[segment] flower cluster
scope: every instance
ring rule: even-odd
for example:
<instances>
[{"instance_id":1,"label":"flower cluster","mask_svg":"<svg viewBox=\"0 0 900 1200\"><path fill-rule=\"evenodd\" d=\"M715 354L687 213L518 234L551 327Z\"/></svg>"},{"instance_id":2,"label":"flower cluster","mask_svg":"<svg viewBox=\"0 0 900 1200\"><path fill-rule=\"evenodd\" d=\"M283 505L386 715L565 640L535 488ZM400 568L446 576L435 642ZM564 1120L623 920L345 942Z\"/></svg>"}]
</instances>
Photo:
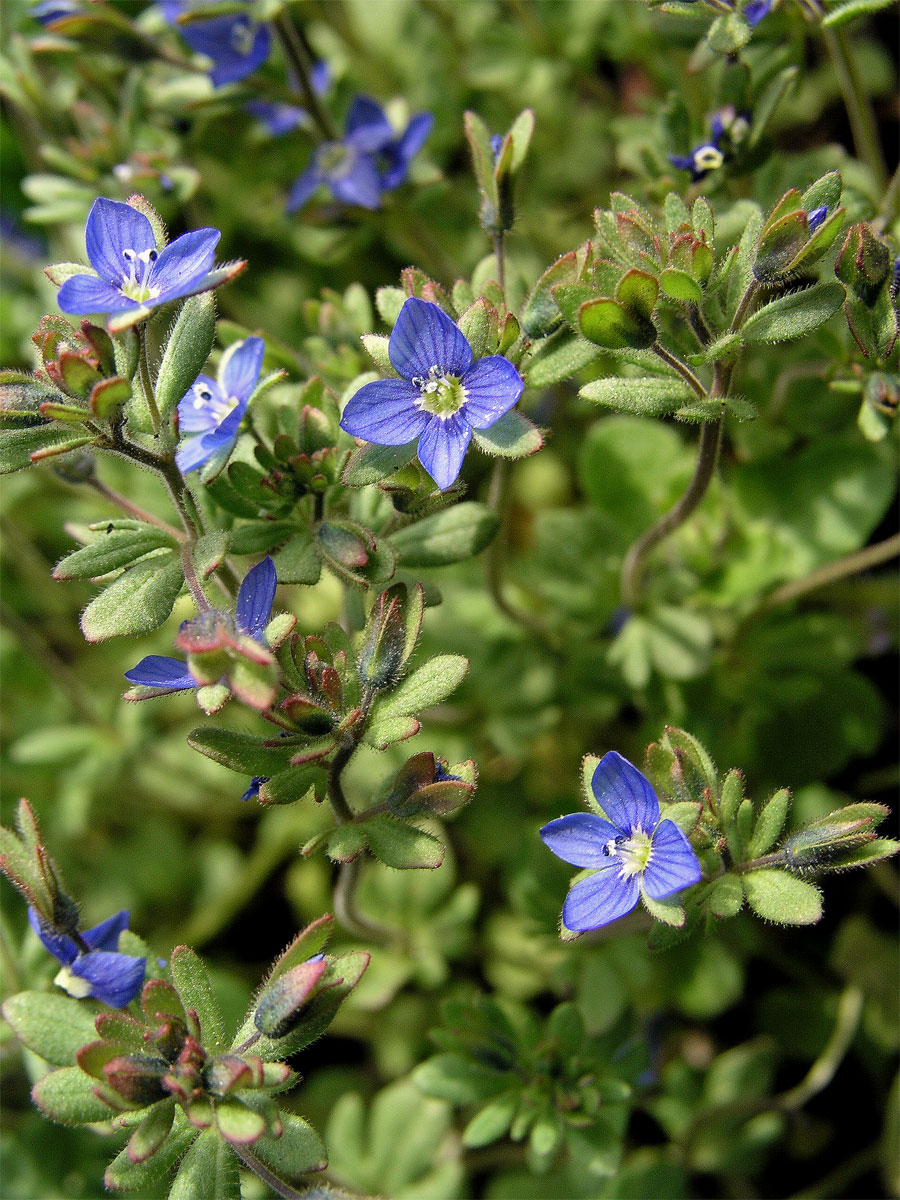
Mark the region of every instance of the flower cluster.
<instances>
[{"instance_id":1,"label":"flower cluster","mask_svg":"<svg viewBox=\"0 0 900 1200\"><path fill-rule=\"evenodd\" d=\"M326 185L338 202L374 210L380 207L382 194L397 188L406 180L411 161L423 146L433 124L433 114L419 113L412 117L405 130L398 136L380 105L368 96L357 96L348 114L344 139L324 143L316 150L311 163L295 182L290 191L287 209L290 214L302 207L320 186Z\"/></svg>"}]
</instances>

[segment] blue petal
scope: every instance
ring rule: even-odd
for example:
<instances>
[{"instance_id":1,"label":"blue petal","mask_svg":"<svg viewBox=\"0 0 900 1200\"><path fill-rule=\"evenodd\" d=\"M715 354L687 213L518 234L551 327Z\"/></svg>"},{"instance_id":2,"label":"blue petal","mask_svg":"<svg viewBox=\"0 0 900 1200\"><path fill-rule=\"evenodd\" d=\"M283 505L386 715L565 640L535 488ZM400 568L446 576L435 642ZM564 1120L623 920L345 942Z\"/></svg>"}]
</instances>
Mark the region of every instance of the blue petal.
<instances>
[{"instance_id":1,"label":"blue petal","mask_svg":"<svg viewBox=\"0 0 900 1200\"><path fill-rule=\"evenodd\" d=\"M319 60L313 66L310 72L310 80L312 88L316 95L322 96L329 88L331 77L330 67L327 61Z\"/></svg>"},{"instance_id":2,"label":"blue petal","mask_svg":"<svg viewBox=\"0 0 900 1200\"><path fill-rule=\"evenodd\" d=\"M93 951L79 955L70 965L71 972L91 984L91 996L117 1009L126 1006L140 991L146 972L146 959L121 954L102 951Z\"/></svg>"},{"instance_id":3,"label":"blue petal","mask_svg":"<svg viewBox=\"0 0 900 1200\"><path fill-rule=\"evenodd\" d=\"M290 214L295 212L304 205L324 180L324 179L314 161L298 178L293 184L289 193L286 211Z\"/></svg>"},{"instance_id":4,"label":"blue petal","mask_svg":"<svg viewBox=\"0 0 900 1200\"><path fill-rule=\"evenodd\" d=\"M224 392L227 396L240 400L248 400L258 380L262 365L264 350L264 342L261 338L250 337L228 348L223 357L219 372Z\"/></svg>"},{"instance_id":5,"label":"blue petal","mask_svg":"<svg viewBox=\"0 0 900 1200\"><path fill-rule=\"evenodd\" d=\"M564 902L562 917L565 927L574 931L589 931L606 925L631 911L637 905L640 890L637 878L633 876L624 879L616 871L600 871L573 885Z\"/></svg>"},{"instance_id":6,"label":"blue petal","mask_svg":"<svg viewBox=\"0 0 900 1200\"><path fill-rule=\"evenodd\" d=\"M120 934L129 927L129 910L122 910L81 935L90 947L97 950L110 951L117 951Z\"/></svg>"},{"instance_id":7,"label":"blue petal","mask_svg":"<svg viewBox=\"0 0 900 1200\"><path fill-rule=\"evenodd\" d=\"M249 53L245 54L230 48L228 53L219 58L210 74L210 78L215 88L244 79L260 67L267 59L270 51L271 37L269 27L264 24L257 27Z\"/></svg>"},{"instance_id":8,"label":"blue petal","mask_svg":"<svg viewBox=\"0 0 900 1200\"><path fill-rule=\"evenodd\" d=\"M421 463L441 490L448 488L457 478L473 432L462 413L458 412L446 419L433 418L421 435L418 446L418 456Z\"/></svg>"},{"instance_id":9,"label":"blue petal","mask_svg":"<svg viewBox=\"0 0 900 1200\"><path fill-rule=\"evenodd\" d=\"M247 573L239 589L236 606L236 619L239 626L257 641L261 640L264 629L270 617L277 584L276 568L271 557L267 556Z\"/></svg>"},{"instance_id":10,"label":"blue petal","mask_svg":"<svg viewBox=\"0 0 900 1200\"><path fill-rule=\"evenodd\" d=\"M283 136L303 123L307 116L306 110L300 107L283 103L272 103L264 101L248 101L245 106L246 110L264 124L273 136Z\"/></svg>"},{"instance_id":11,"label":"blue petal","mask_svg":"<svg viewBox=\"0 0 900 1200\"><path fill-rule=\"evenodd\" d=\"M418 438L429 422L429 415L416 406L421 394L418 388L405 380L385 379L366 384L353 395L345 407L340 422L342 429L351 434L379 445L404 445Z\"/></svg>"},{"instance_id":12,"label":"blue petal","mask_svg":"<svg viewBox=\"0 0 900 1200\"><path fill-rule=\"evenodd\" d=\"M669 162L678 169L693 172L694 168L694 162L693 155L676 155L668 154Z\"/></svg>"},{"instance_id":13,"label":"blue petal","mask_svg":"<svg viewBox=\"0 0 900 1200\"><path fill-rule=\"evenodd\" d=\"M152 277L153 285L162 289L160 295L154 302L159 304L184 294L207 275L214 263L216 246L221 236L220 231L212 228L203 228L182 235L165 247L155 264Z\"/></svg>"},{"instance_id":14,"label":"blue petal","mask_svg":"<svg viewBox=\"0 0 900 1200\"><path fill-rule=\"evenodd\" d=\"M811 234L815 232L825 220L828 212L827 206L823 205L813 210L808 213L808 229Z\"/></svg>"},{"instance_id":15,"label":"blue petal","mask_svg":"<svg viewBox=\"0 0 900 1200\"><path fill-rule=\"evenodd\" d=\"M460 329L438 305L412 297L404 303L389 341L389 355L391 363L401 376L410 380L416 377L426 377L433 366L444 374L462 377L472 365L472 352L468 342Z\"/></svg>"},{"instance_id":16,"label":"blue petal","mask_svg":"<svg viewBox=\"0 0 900 1200\"><path fill-rule=\"evenodd\" d=\"M767 16L771 9L772 5L772 0L751 0L742 11L742 15L749 25L752 27L756 25Z\"/></svg>"},{"instance_id":17,"label":"blue petal","mask_svg":"<svg viewBox=\"0 0 900 1200\"><path fill-rule=\"evenodd\" d=\"M79 949L76 943L68 937L53 930L33 908L28 907L28 920L33 930L47 950L56 958L65 965L69 965L78 955Z\"/></svg>"},{"instance_id":18,"label":"blue petal","mask_svg":"<svg viewBox=\"0 0 900 1200\"><path fill-rule=\"evenodd\" d=\"M365 155L360 155L346 174L339 177L331 176L326 179L335 198L343 204L356 205L373 211L380 207L382 190L378 171L373 159Z\"/></svg>"},{"instance_id":19,"label":"blue petal","mask_svg":"<svg viewBox=\"0 0 900 1200\"><path fill-rule=\"evenodd\" d=\"M126 297L113 285L92 275L75 275L64 281L60 288L57 298L57 303L63 312L80 315L123 311L140 307L137 302Z\"/></svg>"},{"instance_id":20,"label":"blue petal","mask_svg":"<svg viewBox=\"0 0 900 1200\"><path fill-rule=\"evenodd\" d=\"M253 776L251 780L250 784L240 798L241 801L247 801L258 797L261 786L268 781L269 777Z\"/></svg>"},{"instance_id":21,"label":"blue petal","mask_svg":"<svg viewBox=\"0 0 900 1200\"><path fill-rule=\"evenodd\" d=\"M524 389L524 382L513 364L503 356L493 355L475 361L461 380L467 397L463 411L468 422L475 429L487 429L516 404Z\"/></svg>"},{"instance_id":22,"label":"blue petal","mask_svg":"<svg viewBox=\"0 0 900 1200\"><path fill-rule=\"evenodd\" d=\"M181 433L194 433L207 432L217 427L221 420L221 412L228 402L228 397L217 381L206 375L200 375L178 403L178 428ZM208 391L212 399L204 400L200 394L204 391Z\"/></svg>"},{"instance_id":23,"label":"blue petal","mask_svg":"<svg viewBox=\"0 0 900 1200\"><path fill-rule=\"evenodd\" d=\"M672 820L663 820L653 834L649 861L642 875L642 886L651 899L660 900L698 882L701 877L701 869L696 855L683 831Z\"/></svg>"},{"instance_id":24,"label":"blue petal","mask_svg":"<svg viewBox=\"0 0 900 1200\"><path fill-rule=\"evenodd\" d=\"M425 112L414 116L399 140L388 145L382 152L387 159L388 166L382 177L381 183L384 190L392 190L404 182L407 176L410 161L418 153L431 130L434 122L433 114Z\"/></svg>"},{"instance_id":25,"label":"blue petal","mask_svg":"<svg viewBox=\"0 0 900 1200\"><path fill-rule=\"evenodd\" d=\"M660 812L658 800L653 789L641 772L615 751L611 751L605 755L596 768L591 784L595 799L611 822L628 835L639 826L644 833L650 833L659 822Z\"/></svg>"},{"instance_id":26,"label":"blue petal","mask_svg":"<svg viewBox=\"0 0 900 1200\"><path fill-rule=\"evenodd\" d=\"M157 688L164 688L171 691L192 689L198 686L184 662L172 657L151 655L144 658L134 667L125 673L125 678L134 684Z\"/></svg>"},{"instance_id":27,"label":"blue petal","mask_svg":"<svg viewBox=\"0 0 900 1200\"><path fill-rule=\"evenodd\" d=\"M240 400L215 429L208 433L192 438L180 444L176 451L176 464L183 475L196 469L215 455L223 451L229 451L237 441L239 425L247 409L247 400Z\"/></svg>"},{"instance_id":28,"label":"blue petal","mask_svg":"<svg viewBox=\"0 0 900 1200\"><path fill-rule=\"evenodd\" d=\"M139 254L157 247L152 227L147 217L127 204L101 197L94 201L87 218L85 234L87 253L91 265L102 278L112 283L119 283L130 277L130 266L124 256L124 250L133 250Z\"/></svg>"},{"instance_id":29,"label":"blue petal","mask_svg":"<svg viewBox=\"0 0 900 1200\"><path fill-rule=\"evenodd\" d=\"M380 105L370 97L358 96L354 100L346 121L346 142L362 152L371 153L380 150L394 139L393 129Z\"/></svg>"},{"instance_id":30,"label":"blue petal","mask_svg":"<svg viewBox=\"0 0 900 1200\"><path fill-rule=\"evenodd\" d=\"M594 814L576 813L551 821L540 830L541 839L555 855L570 864L584 868L604 869L621 863L610 857L606 852L607 843L620 835L616 827Z\"/></svg>"}]
</instances>

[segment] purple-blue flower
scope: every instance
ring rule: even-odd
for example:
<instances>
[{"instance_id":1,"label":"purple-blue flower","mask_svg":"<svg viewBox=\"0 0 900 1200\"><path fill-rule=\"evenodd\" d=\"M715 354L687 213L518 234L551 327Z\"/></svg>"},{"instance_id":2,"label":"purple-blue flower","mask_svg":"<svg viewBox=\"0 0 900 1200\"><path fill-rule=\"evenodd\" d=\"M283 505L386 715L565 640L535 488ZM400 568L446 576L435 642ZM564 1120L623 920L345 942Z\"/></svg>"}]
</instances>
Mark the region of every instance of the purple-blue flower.
<instances>
[{"instance_id":1,"label":"purple-blue flower","mask_svg":"<svg viewBox=\"0 0 900 1200\"><path fill-rule=\"evenodd\" d=\"M341 420L343 430L379 445L404 445L418 439L418 458L440 489L448 488L457 478L474 429L487 429L516 404L525 386L516 368L504 356L492 355L473 362L472 349L459 327L436 304L412 297L404 303L389 341L389 360L402 379L382 379L365 385L346 404Z\"/></svg>"},{"instance_id":2,"label":"purple-blue flower","mask_svg":"<svg viewBox=\"0 0 900 1200\"><path fill-rule=\"evenodd\" d=\"M669 155L669 160L676 168L690 172L692 182L699 181L712 172L718 169L724 164L725 156L719 147L713 142L708 142L700 145L691 151L689 155Z\"/></svg>"},{"instance_id":3,"label":"purple-blue flower","mask_svg":"<svg viewBox=\"0 0 900 1200\"><path fill-rule=\"evenodd\" d=\"M553 853L569 864L590 869L592 873L574 883L565 900L562 916L564 927L576 933L600 928L634 909L642 891L653 901L662 900L700 881L701 871L697 858L685 834L672 820L660 819L660 806L654 790L642 773L616 752L608 752L599 763L590 782L593 794L606 819L594 813L576 813L554 820L541 829L540 836Z\"/></svg>"},{"instance_id":4,"label":"purple-blue flower","mask_svg":"<svg viewBox=\"0 0 900 1200\"><path fill-rule=\"evenodd\" d=\"M224 280L222 271L213 272L215 249L221 235L217 229L205 228L184 234L158 251L150 219L130 205L101 197L95 200L88 215L85 234L88 259L95 273L74 275L63 282L58 294L58 305L64 312L81 315L100 313L129 313L140 319L156 306L209 289Z\"/></svg>"},{"instance_id":5,"label":"purple-blue flower","mask_svg":"<svg viewBox=\"0 0 900 1200\"><path fill-rule=\"evenodd\" d=\"M270 618L277 584L276 568L271 557L267 556L247 573L240 587L236 601L235 623L240 632L263 644L263 634ZM184 661L168 656L150 655L142 659L136 666L125 673L125 678L133 684L154 689L155 696L202 686L193 678Z\"/></svg>"},{"instance_id":6,"label":"purple-blue flower","mask_svg":"<svg viewBox=\"0 0 900 1200\"><path fill-rule=\"evenodd\" d=\"M751 0L742 10L743 17L751 27L755 26L769 14L773 6L773 0Z\"/></svg>"},{"instance_id":7,"label":"purple-blue flower","mask_svg":"<svg viewBox=\"0 0 900 1200\"><path fill-rule=\"evenodd\" d=\"M809 234L815 233L825 220L828 212L828 206L824 205L811 210L807 215Z\"/></svg>"},{"instance_id":8,"label":"purple-blue flower","mask_svg":"<svg viewBox=\"0 0 900 1200\"><path fill-rule=\"evenodd\" d=\"M252 22L249 12L233 12L220 16L192 21L178 20L200 5L190 0L162 0L161 7L165 18L181 35L192 50L211 59L214 64L209 76L215 87L244 79L265 62L270 50L271 36L268 25Z\"/></svg>"},{"instance_id":9,"label":"purple-blue flower","mask_svg":"<svg viewBox=\"0 0 900 1200\"><path fill-rule=\"evenodd\" d=\"M382 193L398 187L407 177L410 162L421 148L433 124L433 114L421 113L414 116L403 133L398 138L380 105L369 97L358 96L351 107L347 120L345 136L342 140L324 143L317 149L309 166L296 180L290 191L287 208L288 213L296 212L321 185L326 185L339 202L371 209L380 207Z\"/></svg>"},{"instance_id":10,"label":"purple-blue flower","mask_svg":"<svg viewBox=\"0 0 900 1200\"><path fill-rule=\"evenodd\" d=\"M211 459L226 459L237 440L239 427L259 378L264 354L264 342L261 338L251 337L231 345L222 357L217 380L201 374L177 405L179 432L190 435L176 450L176 462L183 475L197 469Z\"/></svg>"},{"instance_id":11,"label":"purple-blue flower","mask_svg":"<svg viewBox=\"0 0 900 1200\"><path fill-rule=\"evenodd\" d=\"M29 15L45 26L51 26L56 22L82 13L82 5L80 0L40 0L40 2L33 5L30 11Z\"/></svg>"},{"instance_id":12,"label":"purple-blue flower","mask_svg":"<svg viewBox=\"0 0 900 1200\"><path fill-rule=\"evenodd\" d=\"M126 1006L140 991L146 973L146 959L116 952L120 935L128 927L129 913L123 910L80 936L90 949L84 951L73 938L58 932L42 918L37 911L29 906L28 915L30 924L42 943L63 965L55 982L77 1000L92 997L110 1006L120 1008Z\"/></svg>"}]
</instances>

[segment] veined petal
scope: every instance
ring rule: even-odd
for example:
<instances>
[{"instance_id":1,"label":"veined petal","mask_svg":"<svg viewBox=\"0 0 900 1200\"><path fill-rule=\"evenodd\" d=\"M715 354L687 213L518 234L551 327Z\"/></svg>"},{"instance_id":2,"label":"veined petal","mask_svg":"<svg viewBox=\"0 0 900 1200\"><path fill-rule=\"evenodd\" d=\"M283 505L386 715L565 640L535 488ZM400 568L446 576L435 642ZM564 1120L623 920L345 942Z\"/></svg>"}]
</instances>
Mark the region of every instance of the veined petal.
<instances>
[{"instance_id":1,"label":"veined petal","mask_svg":"<svg viewBox=\"0 0 900 1200\"><path fill-rule=\"evenodd\" d=\"M255 640L260 641L266 625L270 617L277 584L276 568L271 557L267 556L249 571L242 582L238 593L236 605L236 619L239 626Z\"/></svg>"},{"instance_id":2,"label":"veined petal","mask_svg":"<svg viewBox=\"0 0 900 1200\"><path fill-rule=\"evenodd\" d=\"M621 835L615 827L595 814L585 813L575 813L550 822L540 830L540 836L551 851L565 862L584 868L604 869L620 864L606 852L607 843Z\"/></svg>"},{"instance_id":3,"label":"veined petal","mask_svg":"<svg viewBox=\"0 0 900 1200\"><path fill-rule=\"evenodd\" d=\"M596 768L591 783L594 797L610 821L627 835L639 826L646 833L650 833L659 823L660 812L659 803L651 785L641 772L614 750L605 755Z\"/></svg>"},{"instance_id":4,"label":"veined petal","mask_svg":"<svg viewBox=\"0 0 900 1200\"><path fill-rule=\"evenodd\" d=\"M358 156L349 171L343 176L329 176L327 181L335 198L342 203L350 205L357 205L374 211L380 207L382 191L378 172L373 159L364 154Z\"/></svg>"},{"instance_id":5,"label":"veined petal","mask_svg":"<svg viewBox=\"0 0 900 1200\"><path fill-rule=\"evenodd\" d=\"M77 956L79 952L77 944L70 938L53 930L33 908L28 907L28 920L34 932L48 951L56 958L65 965L69 965Z\"/></svg>"},{"instance_id":6,"label":"veined petal","mask_svg":"<svg viewBox=\"0 0 900 1200\"><path fill-rule=\"evenodd\" d=\"M131 683L143 686L166 689L171 691L192 689L198 686L188 669L186 663L174 657L151 655L142 659L136 666L125 673L125 677Z\"/></svg>"},{"instance_id":7,"label":"veined petal","mask_svg":"<svg viewBox=\"0 0 900 1200\"><path fill-rule=\"evenodd\" d=\"M380 105L372 98L360 95L355 97L347 117L345 141L365 153L370 153L380 150L395 137L393 129Z\"/></svg>"},{"instance_id":8,"label":"veined petal","mask_svg":"<svg viewBox=\"0 0 900 1200\"><path fill-rule=\"evenodd\" d=\"M471 347L460 329L438 305L412 297L405 301L389 340L389 355L391 363L401 376L410 380L416 377L427 377L431 368L436 368L443 374L461 377L468 371L472 363Z\"/></svg>"},{"instance_id":9,"label":"veined petal","mask_svg":"<svg viewBox=\"0 0 900 1200\"><path fill-rule=\"evenodd\" d=\"M79 315L123 311L139 307L138 302L128 298L112 284L91 275L75 275L66 280L61 286L57 298L57 303L63 312Z\"/></svg>"},{"instance_id":10,"label":"veined petal","mask_svg":"<svg viewBox=\"0 0 900 1200\"><path fill-rule=\"evenodd\" d=\"M286 208L287 214L292 214L304 205L324 180L316 165L312 163L297 179L291 187Z\"/></svg>"},{"instance_id":11,"label":"veined petal","mask_svg":"<svg viewBox=\"0 0 900 1200\"><path fill-rule=\"evenodd\" d=\"M248 399L258 380L263 361L264 347L263 338L251 337L229 347L224 354L219 371L223 390L226 396L241 400Z\"/></svg>"},{"instance_id":12,"label":"veined petal","mask_svg":"<svg viewBox=\"0 0 900 1200\"><path fill-rule=\"evenodd\" d=\"M179 402L177 407L179 432L185 433L208 432L220 423L222 410L227 406L228 397L217 381L206 375L200 375ZM202 392L208 392L211 398L207 400L202 397Z\"/></svg>"},{"instance_id":13,"label":"veined petal","mask_svg":"<svg viewBox=\"0 0 900 1200\"><path fill-rule=\"evenodd\" d=\"M419 440L418 449L419 460L441 490L448 488L457 478L473 432L460 411L445 419L434 417L426 427Z\"/></svg>"},{"instance_id":14,"label":"veined petal","mask_svg":"<svg viewBox=\"0 0 900 1200\"><path fill-rule=\"evenodd\" d=\"M583 932L599 928L608 924L631 911L637 903L640 889L636 876L623 879L617 871L603 871L592 875L572 886L564 902L562 917L565 927L571 930Z\"/></svg>"},{"instance_id":15,"label":"veined petal","mask_svg":"<svg viewBox=\"0 0 900 1200\"><path fill-rule=\"evenodd\" d=\"M104 951L93 951L78 956L69 966L71 972L90 984L93 997L113 1007L121 1008L128 1004L140 991L146 972L146 959Z\"/></svg>"},{"instance_id":16,"label":"veined petal","mask_svg":"<svg viewBox=\"0 0 900 1200\"><path fill-rule=\"evenodd\" d=\"M161 289L161 293L154 303L161 303L184 294L207 274L214 263L216 246L221 236L220 231L212 228L203 228L183 234L165 247L155 264L152 276L153 285Z\"/></svg>"},{"instance_id":17,"label":"veined petal","mask_svg":"<svg viewBox=\"0 0 900 1200\"><path fill-rule=\"evenodd\" d=\"M416 405L421 392L406 380L386 379L372 382L363 386L350 399L344 409L340 424L346 432L379 445L404 445L416 439L426 427L430 416Z\"/></svg>"},{"instance_id":18,"label":"veined petal","mask_svg":"<svg viewBox=\"0 0 900 1200\"><path fill-rule=\"evenodd\" d=\"M81 935L90 947L97 950L112 951L117 951L120 934L128 928L130 915L128 910L122 910Z\"/></svg>"},{"instance_id":19,"label":"veined petal","mask_svg":"<svg viewBox=\"0 0 900 1200\"><path fill-rule=\"evenodd\" d=\"M87 218L85 234L87 254L91 265L103 279L113 283L120 283L129 277L130 265L124 256L124 251L131 250L138 254L157 249L152 227L147 217L127 204L99 196L93 203ZM84 311L104 311L98 309Z\"/></svg>"},{"instance_id":20,"label":"veined petal","mask_svg":"<svg viewBox=\"0 0 900 1200\"><path fill-rule=\"evenodd\" d=\"M702 874L697 857L684 832L671 820L662 820L653 834L649 860L642 874L641 884L652 900L660 900L698 882Z\"/></svg>"},{"instance_id":21,"label":"veined petal","mask_svg":"<svg viewBox=\"0 0 900 1200\"><path fill-rule=\"evenodd\" d=\"M463 411L468 422L475 429L487 429L517 403L524 389L524 382L513 364L503 356L493 355L475 361L463 377L462 382L466 395L466 401Z\"/></svg>"}]
</instances>

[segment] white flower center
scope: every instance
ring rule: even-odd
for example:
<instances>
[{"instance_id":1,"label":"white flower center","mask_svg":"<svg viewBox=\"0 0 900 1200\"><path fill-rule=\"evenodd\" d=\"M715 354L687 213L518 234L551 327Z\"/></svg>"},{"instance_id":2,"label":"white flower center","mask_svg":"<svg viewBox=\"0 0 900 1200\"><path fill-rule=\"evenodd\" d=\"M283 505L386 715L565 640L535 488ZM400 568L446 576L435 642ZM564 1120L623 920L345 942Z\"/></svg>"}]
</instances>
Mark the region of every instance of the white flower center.
<instances>
[{"instance_id":1,"label":"white flower center","mask_svg":"<svg viewBox=\"0 0 900 1200\"><path fill-rule=\"evenodd\" d=\"M250 54L253 48L255 30L248 20L242 18L235 21L231 29L230 38L231 47L237 54L246 57Z\"/></svg>"},{"instance_id":2,"label":"white flower center","mask_svg":"<svg viewBox=\"0 0 900 1200\"><path fill-rule=\"evenodd\" d=\"M467 393L459 377L443 373L439 367L432 365L427 376L415 376L411 381L420 391L420 395L416 403L419 408L443 420L448 419L461 409L467 400Z\"/></svg>"},{"instance_id":3,"label":"white flower center","mask_svg":"<svg viewBox=\"0 0 900 1200\"><path fill-rule=\"evenodd\" d=\"M192 388L194 409L209 421L210 427L220 424L236 406L238 402L237 398L221 395L215 395L204 383L195 383Z\"/></svg>"},{"instance_id":4,"label":"white flower center","mask_svg":"<svg viewBox=\"0 0 900 1200\"><path fill-rule=\"evenodd\" d=\"M89 997L93 991L90 982L73 973L68 966L63 966L54 979L54 983L76 999L83 999Z\"/></svg>"},{"instance_id":5,"label":"white flower center","mask_svg":"<svg viewBox=\"0 0 900 1200\"><path fill-rule=\"evenodd\" d=\"M710 145L706 145L696 150L693 156L695 169L706 171L716 170L722 166L724 161L724 156L720 150L714 146Z\"/></svg>"},{"instance_id":6,"label":"white flower center","mask_svg":"<svg viewBox=\"0 0 900 1200\"><path fill-rule=\"evenodd\" d=\"M154 265L159 256L157 249L150 249L140 252L126 248L122 253L129 266L129 278L120 285L120 289L125 296L141 304L160 295L161 288L151 286Z\"/></svg>"},{"instance_id":7,"label":"white flower center","mask_svg":"<svg viewBox=\"0 0 900 1200\"><path fill-rule=\"evenodd\" d=\"M637 826L628 838L621 836L609 840L604 847L603 854L618 859L621 879L627 879L636 875L642 875L649 863L652 852L652 836L643 832L640 826Z\"/></svg>"}]
</instances>

